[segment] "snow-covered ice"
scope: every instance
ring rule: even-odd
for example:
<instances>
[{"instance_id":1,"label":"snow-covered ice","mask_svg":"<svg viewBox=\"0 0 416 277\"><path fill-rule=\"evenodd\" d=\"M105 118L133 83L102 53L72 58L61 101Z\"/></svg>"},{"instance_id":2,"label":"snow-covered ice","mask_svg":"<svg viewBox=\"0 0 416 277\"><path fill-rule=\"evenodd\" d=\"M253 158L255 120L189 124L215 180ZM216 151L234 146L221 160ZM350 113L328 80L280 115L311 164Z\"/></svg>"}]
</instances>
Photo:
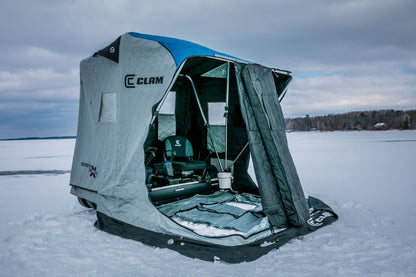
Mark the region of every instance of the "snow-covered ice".
<instances>
[{"instance_id":1,"label":"snow-covered ice","mask_svg":"<svg viewBox=\"0 0 416 277\"><path fill-rule=\"evenodd\" d=\"M232 202L227 202L229 203L224 203L230 206L236 207L244 210L249 211L254 209L258 206L251 204L244 203Z\"/></svg>"},{"instance_id":2,"label":"snow-covered ice","mask_svg":"<svg viewBox=\"0 0 416 277\"><path fill-rule=\"evenodd\" d=\"M31 170L37 174L0 175L0 276L232 276L416 276L416 201L413 200L416 194L416 131L381 131L377 132L326 132L288 133L289 145L306 194L320 198L334 209L341 218L335 223L287 244L252 262L232 265L217 261L213 263L190 259L170 250L148 247L139 242L128 240L102 232L94 227L95 212L81 207L74 196L69 194L69 176L74 140L0 141L0 172ZM53 174L55 169L64 174Z\"/></svg>"}]
</instances>

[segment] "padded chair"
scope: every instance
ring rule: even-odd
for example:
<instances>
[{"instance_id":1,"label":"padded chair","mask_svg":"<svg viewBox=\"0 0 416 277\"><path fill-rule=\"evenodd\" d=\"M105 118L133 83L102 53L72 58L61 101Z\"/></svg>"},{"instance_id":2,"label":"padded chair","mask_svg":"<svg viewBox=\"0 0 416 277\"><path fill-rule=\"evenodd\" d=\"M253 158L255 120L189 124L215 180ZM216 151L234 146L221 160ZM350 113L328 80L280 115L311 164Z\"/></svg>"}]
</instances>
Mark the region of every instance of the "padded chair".
<instances>
[{"instance_id":1,"label":"padded chair","mask_svg":"<svg viewBox=\"0 0 416 277\"><path fill-rule=\"evenodd\" d=\"M202 170L206 168L206 163L203 161L193 160L193 150L192 146L190 142L187 138L180 136L171 136L165 139L165 154L168 160L171 160L173 165L174 169L183 171L198 170Z\"/></svg>"}]
</instances>

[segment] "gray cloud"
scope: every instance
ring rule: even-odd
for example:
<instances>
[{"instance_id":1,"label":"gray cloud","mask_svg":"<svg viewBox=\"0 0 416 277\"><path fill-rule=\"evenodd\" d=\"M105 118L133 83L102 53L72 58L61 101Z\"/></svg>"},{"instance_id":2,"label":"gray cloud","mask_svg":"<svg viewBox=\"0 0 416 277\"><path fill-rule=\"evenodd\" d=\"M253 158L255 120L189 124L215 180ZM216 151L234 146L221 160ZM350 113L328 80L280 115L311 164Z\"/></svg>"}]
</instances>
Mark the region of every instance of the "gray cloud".
<instances>
[{"instance_id":1,"label":"gray cloud","mask_svg":"<svg viewBox=\"0 0 416 277\"><path fill-rule=\"evenodd\" d=\"M176 37L202 44L213 49L269 66L292 70L295 78L283 103L285 115L321 114L383 108L409 109L416 106L416 37L413 33L416 26L416 2L412 0L356 0L334 1L325 0L309 1L268 1L264 0L200 1L181 0L175 1L127 1L92 0L56 1L34 1L23 0L4 3L0 12L0 119L0 137L29 136L34 132L46 135L75 134L79 84L78 69L80 60L92 54L112 41L123 33L131 31Z\"/></svg>"},{"instance_id":2,"label":"gray cloud","mask_svg":"<svg viewBox=\"0 0 416 277\"><path fill-rule=\"evenodd\" d=\"M282 106L286 114L301 116L307 113L311 115L320 115L330 113L376 109L414 109L416 106L416 100L414 89L416 85L416 79L414 74L394 74L390 75L382 74L384 75L342 76L338 75L326 76L321 76L310 78L301 78L295 79L290 88L290 94L284 101Z\"/></svg>"}]
</instances>

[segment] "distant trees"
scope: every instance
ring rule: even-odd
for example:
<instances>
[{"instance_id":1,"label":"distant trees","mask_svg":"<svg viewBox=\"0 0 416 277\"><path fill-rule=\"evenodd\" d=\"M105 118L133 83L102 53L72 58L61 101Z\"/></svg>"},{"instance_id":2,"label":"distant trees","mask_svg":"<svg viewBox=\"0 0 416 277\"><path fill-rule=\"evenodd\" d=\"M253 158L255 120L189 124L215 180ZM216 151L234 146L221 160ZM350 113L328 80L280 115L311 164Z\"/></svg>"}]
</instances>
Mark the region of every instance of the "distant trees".
<instances>
[{"instance_id":1,"label":"distant trees","mask_svg":"<svg viewBox=\"0 0 416 277\"><path fill-rule=\"evenodd\" d=\"M312 128L312 122L309 115L307 114L304 119L304 123L307 130L311 130Z\"/></svg>"},{"instance_id":2,"label":"distant trees","mask_svg":"<svg viewBox=\"0 0 416 277\"><path fill-rule=\"evenodd\" d=\"M408 115L405 115L404 118L404 120L402 128L403 129L405 130L410 128L410 120Z\"/></svg>"},{"instance_id":3,"label":"distant trees","mask_svg":"<svg viewBox=\"0 0 416 277\"><path fill-rule=\"evenodd\" d=\"M318 116L312 117L307 114L303 119L302 117L296 118L286 118L286 129L294 131L303 131L318 130L323 131L346 130L375 130L398 129L404 130L411 129L416 129L416 110L400 111L402 110L376 110L372 111L364 111L352 112L341 114L331 114L323 116Z\"/></svg>"}]
</instances>

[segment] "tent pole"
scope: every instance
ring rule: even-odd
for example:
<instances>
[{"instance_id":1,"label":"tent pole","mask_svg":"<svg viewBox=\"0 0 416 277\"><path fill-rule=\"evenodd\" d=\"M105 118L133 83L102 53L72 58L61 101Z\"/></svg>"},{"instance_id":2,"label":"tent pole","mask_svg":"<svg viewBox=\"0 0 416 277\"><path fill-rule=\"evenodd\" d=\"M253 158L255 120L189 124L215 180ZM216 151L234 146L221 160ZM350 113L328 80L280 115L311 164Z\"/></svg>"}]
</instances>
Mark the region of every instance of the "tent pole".
<instances>
[{"instance_id":1,"label":"tent pole","mask_svg":"<svg viewBox=\"0 0 416 277\"><path fill-rule=\"evenodd\" d=\"M243 148L239 153L235 159L232 163L230 167L230 168L233 167L236 162L240 157L244 151L249 145L249 142L247 142ZM228 169L227 167L226 169Z\"/></svg>"},{"instance_id":2,"label":"tent pole","mask_svg":"<svg viewBox=\"0 0 416 277\"><path fill-rule=\"evenodd\" d=\"M227 170L228 166L228 142L228 115L229 97L229 90L230 72L230 62L227 62L227 73L226 92L226 103L224 116L225 118L225 167Z\"/></svg>"},{"instance_id":3,"label":"tent pole","mask_svg":"<svg viewBox=\"0 0 416 277\"><path fill-rule=\"evenodd\" d=\"M281 95L278 100L279 100L279 103L282 101L287 92L287 88L282 95L281 93Z\"/></svg>"},{"instance_id":4,"label":"tent pole","mask_svg":"<svg viewBox=\"0 0 416 277\"><path fill-rule=\"evenodd\" d=\"M203 119L204 123L207 128L207 133L216 154L217 159L219 164L221 168L221 171L224 172L224 169L221 163L218 152L216 149L215 145L211 136L209 125L203 111L195 86L191 77L188 75L179 74L179 76L186 77L191 83L198 105L199 109Z\"/></svg>"}]
</instances>

